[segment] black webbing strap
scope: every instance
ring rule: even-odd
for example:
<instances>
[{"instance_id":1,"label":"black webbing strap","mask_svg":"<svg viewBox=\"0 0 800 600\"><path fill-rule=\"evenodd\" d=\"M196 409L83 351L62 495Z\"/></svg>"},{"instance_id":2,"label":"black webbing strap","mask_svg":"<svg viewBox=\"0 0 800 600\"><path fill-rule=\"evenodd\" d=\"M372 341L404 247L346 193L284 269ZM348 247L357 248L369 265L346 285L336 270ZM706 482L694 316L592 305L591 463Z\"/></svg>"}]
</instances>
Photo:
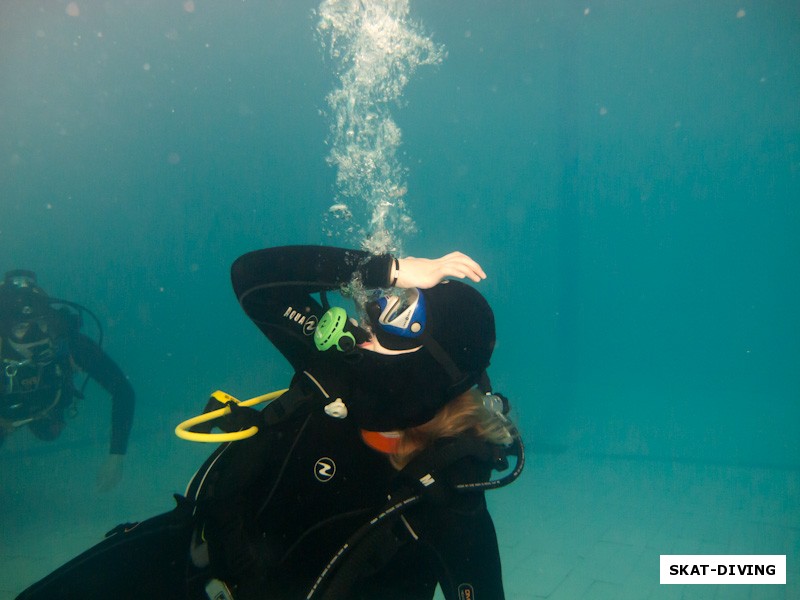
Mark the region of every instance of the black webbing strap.
<instances>
[{"instance_id":1,"label":"black webbing strap","mask_svg":"<svg viewBox=\"0 0 800 600\"><path fill-rule=\"evenodd\" d=\"M488 443L477 438L465 437L440 438L432 445L421 452L415 457L397 475L398 481L413 482L419 492L429 490L434 483L438 483L437 476L459 460L471 456L491 466L493 465L495 458L495 453Z\"/></svg>"},{"instance_id":2,"label":"black webbing strap","mask_svg":"<svg viewBox=\"0 0 800 600\"><path fill-rule=\"evenodd\" d=\"M268 404L262 411L262 416L266 425L274 425L283 421L295 414L302 407L311 405L312 395L304 391L297 386L292 386L289 390Z\"/></svg>"},{"instance_id":3,"label":"black webbing strap","mask_svg":"<svg viewBox=\"0 0 800 600\"><path fill-rule=\"evenodd\" d=\"M450 488L443 488L437 475L462 458L473 456L482 461L491 462L496 455L489 444L476 438L466 437L441 439L415 457L407 466L398 473L399 488L385 507L372 519L357 530L338 551L325 568L306 597L307 600L318 597L324 600L336 600L348 596L356 582L367 574L375 572L388 563L402 543L393 533L392 526L407 508L427 497L436 503L437 497L448 492Z\"/></svg>"}]
</instances>

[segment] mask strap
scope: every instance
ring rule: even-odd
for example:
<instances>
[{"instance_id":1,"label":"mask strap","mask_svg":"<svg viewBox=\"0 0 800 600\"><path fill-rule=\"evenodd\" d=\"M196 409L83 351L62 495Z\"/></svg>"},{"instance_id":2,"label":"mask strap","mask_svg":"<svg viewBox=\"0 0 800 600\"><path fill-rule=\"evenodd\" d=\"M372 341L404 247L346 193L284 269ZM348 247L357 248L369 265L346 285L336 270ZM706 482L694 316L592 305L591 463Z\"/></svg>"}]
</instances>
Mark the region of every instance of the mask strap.
<instances>
[{"instance_id":1,"label":"mask strap","mask_svg":"<svg viewBox=\"0 0 800 600\"><path fill-rule=\"evenodd\" d=\"M458 367L447 353L436 340L424 331L417 339L421 340L422 344L439 364L443 367L450 378L453 385L457 384L466 379L467 375Z\"/></svg>"},{"instance_id":2,"label":"mask strap","mask_svg":"<svg viewBox=\"0 0 800 600\"><path fill-rule=\"evenodd\" d=\"M492 385L486 370L484 370L478 380L477 385L481 392L485 394L491 394L493 390Z\"/></svg>"}]
</instances>

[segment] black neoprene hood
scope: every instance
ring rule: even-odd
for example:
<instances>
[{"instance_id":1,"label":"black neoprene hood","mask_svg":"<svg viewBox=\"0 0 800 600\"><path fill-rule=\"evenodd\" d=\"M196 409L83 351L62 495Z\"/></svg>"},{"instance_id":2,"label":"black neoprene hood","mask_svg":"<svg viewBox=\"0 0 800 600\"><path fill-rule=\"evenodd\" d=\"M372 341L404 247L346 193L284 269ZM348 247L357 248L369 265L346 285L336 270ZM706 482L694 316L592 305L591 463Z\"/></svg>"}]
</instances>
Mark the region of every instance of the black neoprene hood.
<instances>
[{"instance_id":1,"label":"black neoprene hood","mask_svg":"<svg viewBox=\"0 0 800 600\"><path fill-rule=\"evenodd\" d=\"M448 280L422 292L425 296L427 314L426 337L431 338L455 365L457 374L446 368L438 352L424 342L419 351L397 355L387 355L365 351L359 358L349 363L353 382L348 405L351 415L360 427L375 431L387 431L419 425L431 419L448 401L474 386L488 366L495 343L495 325L493 313L484 297L472 286L456 281Z\"/></svg>"},{"instance_id":2,"label":"black neoprene hood","mask_svg":"<svg viewBox=\"0 0 800 600\"><path fill-rule=\"evenodd\" d=\"M45 315L49 312L49 298L42 288L34 284L23 287L16 287L11 283L7 273L6 281L0 282L0 326L4 335L8 335L13 324L32 320Z\"/></svg>"}]
</instances>

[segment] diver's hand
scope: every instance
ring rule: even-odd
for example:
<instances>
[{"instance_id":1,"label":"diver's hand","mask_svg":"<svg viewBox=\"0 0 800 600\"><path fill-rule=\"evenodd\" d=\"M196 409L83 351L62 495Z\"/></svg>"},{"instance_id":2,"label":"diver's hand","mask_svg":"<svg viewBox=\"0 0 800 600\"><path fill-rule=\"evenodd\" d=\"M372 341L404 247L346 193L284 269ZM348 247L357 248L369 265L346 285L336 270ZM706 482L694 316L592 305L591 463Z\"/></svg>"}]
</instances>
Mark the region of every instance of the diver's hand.
<instances>
[{"instance_id":1,"label":"diver's hand","mask_svg":"<svg viewBox=\"0 0 800 600\"><path fill-rule=\"evenodd\" d=\"M398 278L394 286L402 288L431 288L447 277L468 278L477 283L486 278L486 274L478 263L468 256L460 252L453 252L437 259L429 259L409 257L398 259L399 269L392 265L391 279Z\"/></svg>"},{"instance_id":2,"label":"diver's hand","mask_svg":"<svg viewBox=\"0 0 800 600\"><path fill-rule=\"evenodd\" d=\"M96 482L98 491L103 492L107 492L114 488L118 484L122 477L123 469L123 455L115 454L110 454L100 469L98 473Z\"/></svg>"},{"instance_id":3,"label":"diver's hand","mask_svg":"<svg viewBox=\"0 0 800 600\"><path fill-rule=\"evenodd\" d=\"M253 426L260 427L264 426L263 416L259 411L249 407L243 406L234 402L229 402L225 405L229 407L230 412L219 419L217 426L222 430L229 433L241 431L249 428Z\"/></svg>"},{"instance_id":4,"label":"diver's hand","mask_svg":"<svg viewBox=\"0 0 800 600\"><path fill-rule=\"evenodd\" d=\"M212 419L195 425L189 428L189 432L196 433L210 434L216 423L216 419ZM203 415L224 408L227 403L223 402L213 395L209 399L203 410Z\"/></svg>"}]
</instances>

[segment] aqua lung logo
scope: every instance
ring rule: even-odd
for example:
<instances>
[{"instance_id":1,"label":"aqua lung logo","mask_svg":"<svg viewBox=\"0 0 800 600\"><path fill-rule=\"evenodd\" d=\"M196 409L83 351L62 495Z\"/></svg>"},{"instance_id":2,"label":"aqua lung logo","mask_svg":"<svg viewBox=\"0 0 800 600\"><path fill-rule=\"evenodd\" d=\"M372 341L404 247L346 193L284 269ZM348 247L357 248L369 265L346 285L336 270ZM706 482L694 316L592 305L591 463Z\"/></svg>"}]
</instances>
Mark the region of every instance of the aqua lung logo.
<instances>
[{"instance_id":1,"label":"aqua lung logo","mask_svg":"<svg viewBox=\"0 0 800 600\"><path fill-rule=\"evenodd\" d=\"M303 312L297 311L289 305L283 314L283 317L289 319L302 326L304 335L308 336L312 336L318 323L318 319L314 314L307 315L309 309L305 308Z\"/></svg>"},{"instance_id":2,"label":"aqua lung logo","mask_svg":"<svg viewBox=\"0 0 800 600\"><path fill-rule=\"evenodd\" d=\"M314 474L316 479L321 482L325 483L329 481L334 477L336 470L335 462L331 458L323 457L316 461L314 468Z\"/></svg>"},{"instance_id":3,"label":"aqua lung logo","mask_svg":"<svg viewBox=\"0 0 800 600\"><path fill-rule=\"evenodd\" d=\"M473 586L469 584L464 583L459 585L458 590L458 596L459 600L475 600L475 594Z\"/></svg>"},{"instance_id":4,"label":"aqua lung logo","mask_svg":"<svg viewBox=\"0 0 800 600\"><path fill-rule=\"evenodd\" d=\"M307 318L305 323L303 327L303 333L307 336L311 336L314 334L318 321L317 317L314 315L312 315Z\"/></svg>"}]
</instances>

